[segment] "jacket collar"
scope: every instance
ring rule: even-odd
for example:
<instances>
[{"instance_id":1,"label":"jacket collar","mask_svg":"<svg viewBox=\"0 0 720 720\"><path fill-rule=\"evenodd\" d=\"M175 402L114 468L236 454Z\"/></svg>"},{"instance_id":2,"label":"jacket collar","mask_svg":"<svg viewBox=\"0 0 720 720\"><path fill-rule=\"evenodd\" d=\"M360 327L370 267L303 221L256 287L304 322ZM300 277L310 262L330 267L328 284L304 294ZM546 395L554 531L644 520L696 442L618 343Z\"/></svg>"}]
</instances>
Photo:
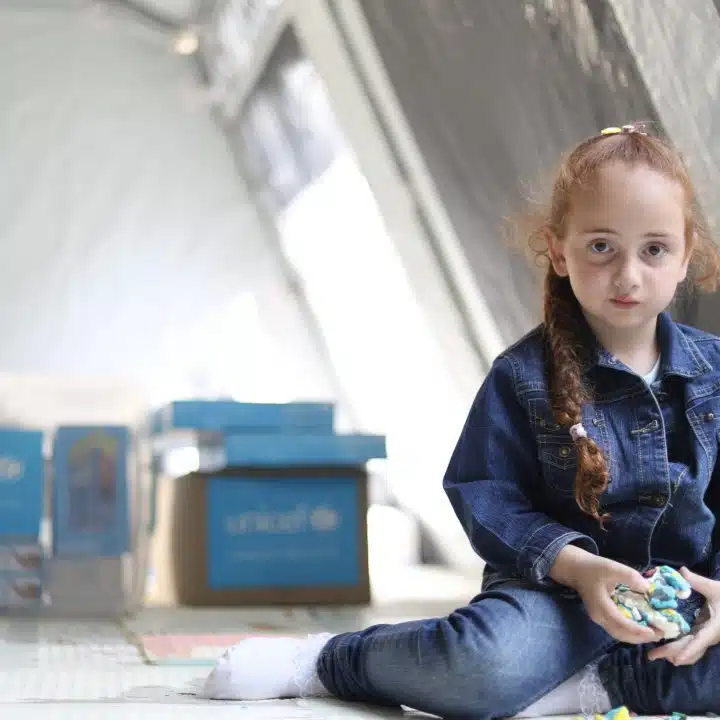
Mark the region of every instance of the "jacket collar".
<instances>
[{"instance_id":1,"label":"jacket collar","mask_svg":"<svg viewBox=\"0 0 720 720\"><path fill-rule=\"evenodd\" d=\"M663 312L658 317L657 330L661 361L660 376L673 375L685 378L693 378L711 371L712 367L703 355L694 341L689 338L667 312ZM623 367L621 361L614 357L604 348L598 344L592 365L613 368Z\"/></svg>"}]
</instances>

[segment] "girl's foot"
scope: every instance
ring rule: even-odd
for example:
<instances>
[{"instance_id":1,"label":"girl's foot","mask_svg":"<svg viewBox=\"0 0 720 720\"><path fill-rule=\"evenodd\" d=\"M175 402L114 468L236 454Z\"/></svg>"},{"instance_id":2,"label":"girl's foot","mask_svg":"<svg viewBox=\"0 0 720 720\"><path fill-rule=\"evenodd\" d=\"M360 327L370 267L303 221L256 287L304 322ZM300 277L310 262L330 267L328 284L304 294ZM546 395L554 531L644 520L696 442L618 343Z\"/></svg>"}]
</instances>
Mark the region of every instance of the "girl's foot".
<instances>
[{"instance_id":1,"label":"girl's foot","mask_svg":"<svg viewBox=\"0 0 720 720\"><path fill-rule=\"evenodd\" d=\"M229 648L221 657L207 679L202 694L208 698L222 700L256 700L303 697L320 697L330 695L320 681L316 669L316 664L322 650L332 635L327 632L302 638L285 637L249 638Z\"/></svg>"}]
</instances>

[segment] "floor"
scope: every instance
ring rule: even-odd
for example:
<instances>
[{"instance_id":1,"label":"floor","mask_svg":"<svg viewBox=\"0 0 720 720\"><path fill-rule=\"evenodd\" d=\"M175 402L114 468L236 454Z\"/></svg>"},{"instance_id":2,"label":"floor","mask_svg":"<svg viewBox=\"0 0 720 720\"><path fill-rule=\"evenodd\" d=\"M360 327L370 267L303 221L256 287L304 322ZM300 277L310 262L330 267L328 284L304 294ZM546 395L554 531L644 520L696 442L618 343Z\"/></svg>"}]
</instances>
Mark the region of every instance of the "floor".
<instances>
[{"instance_id":1,"label":"floor","mask_svg":"<svg viewBox=\"0 0 720 720\"><path fill-rule=\"evenodd\" d=\"M442 614L467 601L475 592L474 585L442 570L425 568L388 579L372 609L357 610L346 608L331 610L296 609L210 610L148 608L128 622L39 620L0 618L0 717L10 720L96 720L101 713L110 720L201 720L369 720L377 718L428 718L420 713L392 711L367 706L346 704L330 700L296 700L241 703L206 701L193 693L210 668L191 666L150 666L136 645L136 638L142 634L229 632L244 624L260 621L302 630L326 629L332 631L358 628L375 621L397 621Z\"/></svg>"},{"instance_id":2,"label":"floor","mask_svg":"<svg viewBox=\"0 0 720 720\"><path fill-rule=\"evenodd\" d=\"M476 584L438 568L416 568L375 583L375 601L371 609L338 608L334 609L295 608L288 610L264 608L241 610L147 608L128 622L0 618L0 717L16 720L40 718L47 720L96 720L100 710L108 719L139 720L181 720L226 718L254 720L355 720L376 718L429 717L416 713L404 713L328 700L294 700L247 703L213 702L198 698L192 693L210 669L202 667L148 665L135 640L143 634L231 632L248 623L260 621L291 629L340 631L360 628L373 622L395 622L420 617L444 614L466 601L477 592Z\"/></svg>"}]
</instances>

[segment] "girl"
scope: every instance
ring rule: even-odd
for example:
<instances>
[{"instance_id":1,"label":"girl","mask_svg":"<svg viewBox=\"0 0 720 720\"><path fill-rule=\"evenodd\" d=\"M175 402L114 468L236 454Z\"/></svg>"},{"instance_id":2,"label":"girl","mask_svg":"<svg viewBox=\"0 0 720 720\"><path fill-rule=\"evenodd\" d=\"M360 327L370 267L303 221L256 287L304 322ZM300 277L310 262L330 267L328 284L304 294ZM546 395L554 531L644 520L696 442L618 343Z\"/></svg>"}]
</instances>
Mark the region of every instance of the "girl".
<instances>
[{"instance_id":1,"label":"girl","mask_svg":"<svg viewBox=\"0 0 720 720\"><path fill-rule=\"evenodd\" d=\"M239 699L326 695L392 706L403 705L447 718L487 718L601 712L622 704L642 714L720 712L720 545L715 517L720 504L720 470L716 471L720 425L720 339L674 322L665 311L686 276L697 287L714 288L720 276L720 259L699 218L688 172L678 154L665 143L633 126L610 129L581 143L562 164L553 187L551 202L530 235L550 261L545 285L544 324L498 357L477 395L444 478L445 491L474 548L487 564L481 595L446 617L370 628L334 636L248 640L228 650L206 682L207 697ZM642 592L648 588L644 570L662 563L680 569L695 591L681 611L694 627L691 636L662 644L654 631L624 618L609 597L620 582Z\"/></svg>"}]
</instances>

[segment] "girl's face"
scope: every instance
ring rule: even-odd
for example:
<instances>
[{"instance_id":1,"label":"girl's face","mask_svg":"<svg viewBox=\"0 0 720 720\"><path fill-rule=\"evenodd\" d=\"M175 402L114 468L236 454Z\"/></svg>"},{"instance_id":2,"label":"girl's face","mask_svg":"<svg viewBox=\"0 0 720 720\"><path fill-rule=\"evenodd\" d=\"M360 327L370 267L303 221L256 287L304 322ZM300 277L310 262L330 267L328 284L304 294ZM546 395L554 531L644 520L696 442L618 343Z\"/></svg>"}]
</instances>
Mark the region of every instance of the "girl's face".
<instances>
[{"instance_id":1,"label":"girl's face","mask_svg":"<svg viewBox=\"0 0 720 720\"><path fill-rule=\"evenodd\" d=\"M573 197L564 238L549 238L550 257L555 270L560 276L567 277L590 325L602 342L609 345L617 338L637 337L639 342L654 334L657 316L671 303L678 286L686 277L690 253L685 241L685 198L681 184L645 166L631 166L613 162L599 171L597 181L592 188L579 192Z\"/></svg>"}]
</instances>

